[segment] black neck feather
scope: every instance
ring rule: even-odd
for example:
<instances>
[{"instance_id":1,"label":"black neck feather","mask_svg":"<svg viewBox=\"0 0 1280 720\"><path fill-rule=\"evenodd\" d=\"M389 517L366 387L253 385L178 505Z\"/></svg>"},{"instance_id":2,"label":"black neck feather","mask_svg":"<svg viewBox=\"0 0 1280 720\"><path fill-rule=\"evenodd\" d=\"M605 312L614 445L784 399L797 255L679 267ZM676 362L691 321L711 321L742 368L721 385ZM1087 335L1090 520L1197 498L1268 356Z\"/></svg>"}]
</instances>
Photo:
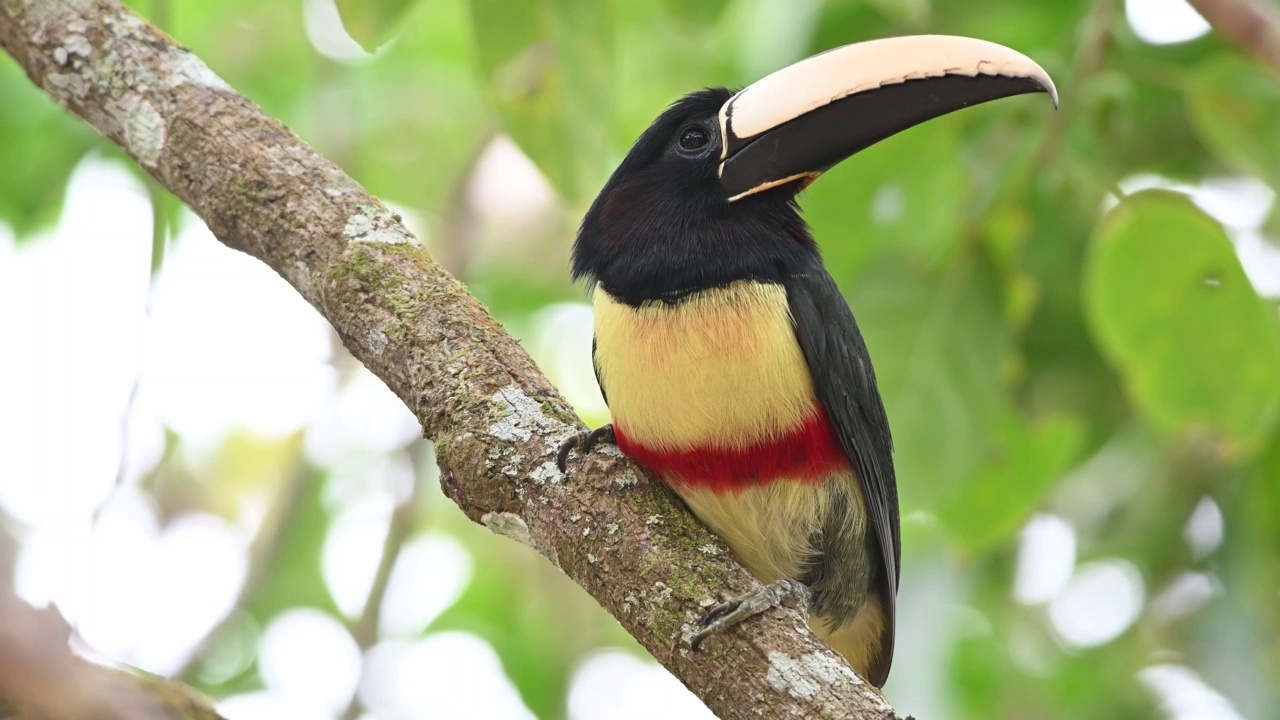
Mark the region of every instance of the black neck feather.
<instances>
[{"instance_id":1,"label":"black neck feather","mask_svg":"<svg viewBox=\"0 0 1280 720\"><path fill-rule=\"evenodd\" d=\"M676 303L694 293L743 280L777 283L820 262L819 252L794 202L794 190L779 188L729 204L718 188L686 188L684 192L669 194L629 183L606 190L584 219L573 253L573 278L599 284L613 297L633 306L655 301Z\"/></svg>"}]
</instances>

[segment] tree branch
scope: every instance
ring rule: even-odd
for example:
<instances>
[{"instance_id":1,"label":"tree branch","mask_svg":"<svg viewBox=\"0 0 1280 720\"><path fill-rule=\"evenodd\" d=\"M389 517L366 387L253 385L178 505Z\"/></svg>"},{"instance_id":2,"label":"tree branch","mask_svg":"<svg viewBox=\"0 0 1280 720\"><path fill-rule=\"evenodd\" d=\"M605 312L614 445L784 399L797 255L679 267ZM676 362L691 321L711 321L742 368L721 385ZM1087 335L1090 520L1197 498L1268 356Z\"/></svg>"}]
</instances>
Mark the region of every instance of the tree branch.
<instances>
[{"instance_id":1,"label":"tree branch","mask_svg":"<svg viewBox=\"0 0 1280 720\"><path fill-rule=\"evenodd\" d=\"M0 717L27 720L223 720L212 708L208 699L184 685L150 675L119 670L96 665L74 655L68 645L71 629L56 608L37 610L9 595L1 595L0 601L0 683Z\"/></svg>"},{"instance_id":2,"label":"tree branch","mask_svg":"<svg viewBox=\"0 0 1280 720\"><path fill-rule=\"evenodd\" d=\"M573 412L525 353L462 286L430 259L396 217L352 179L227 85L197 58L114 0L3 0L0 4L0 43L55 100L117 145L198 214L222 242L268 263L331 323L353 353L408 405L436 445L443 489L474 520L539 551L583 587L662 663L722 718L897 718L878 692L854 674L840 657L809 633L801 612L779 608L693 653L686 640L705 607L722 594L743 592L759 586L670 493L621 456L608 450L575 462L572 480L557 471L552 454L562 440L583 427Z\"/></svg>"},{"instance_id":3,"label":"tree branch","mask_svg":"<svg viewBox=\"0 0 1280 720\"><path fill-rule=\"evenodd\" d=\"M1265 62L1275 69L1280 70L1280 14L1268 3L1257 0L1189 0L1190 4L1212 25L1214 29L1247 53Z\"/></svg>"}]
</instances>

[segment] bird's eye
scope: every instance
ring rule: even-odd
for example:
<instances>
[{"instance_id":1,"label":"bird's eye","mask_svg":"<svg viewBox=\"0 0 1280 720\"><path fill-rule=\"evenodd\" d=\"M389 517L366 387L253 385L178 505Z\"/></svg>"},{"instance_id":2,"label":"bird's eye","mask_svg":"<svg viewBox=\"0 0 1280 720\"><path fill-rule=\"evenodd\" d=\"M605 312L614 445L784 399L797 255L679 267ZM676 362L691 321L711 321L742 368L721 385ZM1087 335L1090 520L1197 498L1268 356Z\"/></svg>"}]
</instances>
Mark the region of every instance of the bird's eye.
<instances>
[{"instance_id":1,"label":"bird's eye","mask_svg":"<svg viewBox=\"0 0 1280 720\"><path fill-rule=\"evenodd\" d=\"M706 147L709 142L708 134L700 128L692 127L684 130L681 135L679 142L680 148L686 151L695 151Z\"/></svg>"}]
</instances>

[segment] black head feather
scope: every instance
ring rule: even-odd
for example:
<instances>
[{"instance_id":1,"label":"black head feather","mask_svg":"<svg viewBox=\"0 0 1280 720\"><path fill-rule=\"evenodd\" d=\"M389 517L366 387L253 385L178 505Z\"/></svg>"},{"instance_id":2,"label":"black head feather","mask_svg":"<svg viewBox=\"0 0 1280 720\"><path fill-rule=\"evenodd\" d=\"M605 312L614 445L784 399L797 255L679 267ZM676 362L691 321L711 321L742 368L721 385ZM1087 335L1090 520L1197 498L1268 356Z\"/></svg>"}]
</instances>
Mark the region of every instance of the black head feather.
<instances>
[{"instance_id":1,"label":"black head feather","mask_svg":"<svg viewBox=\"0 0 1280 720\"><path fill-rule=\"evenodd\" d=\"M573 251L572 278L602 285L611 295L633 305L656 300L674 302L691 293L745 279L777 283L799 268L810 266L818 252L796 206L797 183L791 183L730 203L718 179L721 145L718 110L734 94L726 88L711 88L686 96L671 106L644 132L601 191L584 218Z\"/></svg>"}]
</instances>

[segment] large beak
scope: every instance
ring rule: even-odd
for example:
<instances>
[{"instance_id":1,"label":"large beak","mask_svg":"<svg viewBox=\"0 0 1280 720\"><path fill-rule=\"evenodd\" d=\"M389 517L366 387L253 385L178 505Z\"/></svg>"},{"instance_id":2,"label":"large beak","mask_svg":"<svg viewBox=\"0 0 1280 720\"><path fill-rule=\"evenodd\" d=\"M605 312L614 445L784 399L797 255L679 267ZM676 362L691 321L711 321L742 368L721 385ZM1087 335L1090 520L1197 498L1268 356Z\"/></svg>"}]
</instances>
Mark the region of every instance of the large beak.
<instances>
[{"instance_id":1,"label":"large beak","mask_svg":"<svg viewBox=\"0 0 1280 720\"><path fill-rule=\"evenodd\" d=\"M773 73L734 95L722 107L719 114L723 144L719 176L731 202L796 179L807 183L842 160L902 130L965 107L1018 94L1047 92L1057 107L1057 91L1045 70L1023 54L993 43L964 37L928 35L890 38L847 45L803 60Z\"/></svg>"}]
</instances>

